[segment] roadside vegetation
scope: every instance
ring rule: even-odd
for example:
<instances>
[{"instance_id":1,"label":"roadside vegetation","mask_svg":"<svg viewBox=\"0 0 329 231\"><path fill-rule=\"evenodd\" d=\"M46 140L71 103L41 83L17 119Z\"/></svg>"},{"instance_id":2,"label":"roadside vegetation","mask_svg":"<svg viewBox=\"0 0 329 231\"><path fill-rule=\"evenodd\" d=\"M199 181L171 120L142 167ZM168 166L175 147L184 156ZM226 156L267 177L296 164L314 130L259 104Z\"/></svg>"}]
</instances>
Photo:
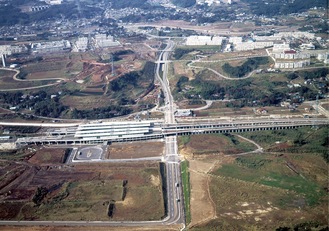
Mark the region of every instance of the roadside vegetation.
<instances>
[{"instance_id":1,"label":"roadside vegetation","mask_svg":"<svg viewBox=\"0 0 329 231\"><path fill-rule=\"evenodd\" d=\"M186 161L181 162L181 166L182 182L183 192L184 198L184 202L185 214L186 224L189 224L191 221L190 201L191 200L190 189L191 191L190 185L190 181L189 166L189 162L185 160Z\"/></svg>"}]
</instances>

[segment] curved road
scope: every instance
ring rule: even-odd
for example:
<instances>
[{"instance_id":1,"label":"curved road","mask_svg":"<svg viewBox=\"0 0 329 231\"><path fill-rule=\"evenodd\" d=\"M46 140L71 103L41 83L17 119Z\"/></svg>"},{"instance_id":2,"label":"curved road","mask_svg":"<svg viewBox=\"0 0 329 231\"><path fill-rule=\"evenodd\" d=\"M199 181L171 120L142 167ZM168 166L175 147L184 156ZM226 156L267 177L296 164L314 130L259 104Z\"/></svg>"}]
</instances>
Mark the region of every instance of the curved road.
<instances>
[{"instance_id":1,"label":"curved road","mask_svg":"<svg viewBox=\"0 0 329 231\"><path fill-rule=\"evenodd\" d=\"M16 72L13 77L13 80L17 81L28 82L49 80L56 80L61 81L55 83L38 86L32 87L21 88L9 89L0 89L0 92L14 91L27 90L37 89L46 87L53 86L60 84L62 81L66 81L66 79L62 78L57 78L39 79L32 79L34 80L26 79L20 79L16 77L19 75L20 71L16 69L4 68L0 68L0 70L3 70L12 71Z\"/></svg>"},{"instance_id":2,"label":"curved road","mask_svg":"<svg viewBox=\"0 0 329 231\"><path fill-rule=\"evenodd\" d=\"M196 62L205 62L203 63L212 62L219 62L224 60L214 61L205 61L193 60L192 63L188 64L188 66L193 68L200 69L206 69L211 71L217 75L218 76L225 79L230 80L236 80L247 79L251 77L256 71L257 70L255 70L251 72L247 75L243 77L238 77L234 78L226 76L222 74L211 68L199 66L195 66L191 64L194 64ZM256 56L259 57L264 57L262 56ZM239 58L234 58L237 59L241 59ZM243 58L245 58L244 56Z\"/></svg>"}]
</instances>

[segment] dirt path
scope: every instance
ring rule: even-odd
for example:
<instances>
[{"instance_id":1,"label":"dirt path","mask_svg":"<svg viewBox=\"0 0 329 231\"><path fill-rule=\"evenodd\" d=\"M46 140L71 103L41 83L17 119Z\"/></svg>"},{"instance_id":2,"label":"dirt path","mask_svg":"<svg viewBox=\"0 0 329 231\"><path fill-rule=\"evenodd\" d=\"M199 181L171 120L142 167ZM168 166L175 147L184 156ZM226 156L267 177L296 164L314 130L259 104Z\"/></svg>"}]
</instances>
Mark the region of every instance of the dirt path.
<instances>
[{"instance_id":1,"label":"dirt path","mask_svg":"<svg viewBox=\"0 0 329 231\"><path fill-rule=\"evenodd\" d=\"M246 76L242 77L236 77L234 78L226 76L222 74L211 68L199 66L194 66L193 64L196 62L202 62L207 63L205 62L210 62L210 63L223 61L224 60L212 61L205 61L195 60L188 64L188 67L192 68L201 69L206 69L216 74L218 77L223 78L229 80L238 80L247 79L253 76L256 71L256 70L253 71L247 74ZM244 59L244 57L240 58L239 59ZM233 59L236 60L239 58L237 58ZM258 57L260 56L256 56L254 57ZM250 56L253 57L255 56ZM263 57L262 55L261 57Z\"/></svg>"},{"instance_id":2,"label":"dirt path","mask_svg":"<svg viewBox=\"0 0 329 231\"><path fill-rule=\"evenodd\" d=\"M253 151L236 154L232 154L228 155L225 156L238 156L250 154L255 153L263 153L263 148L258 144L252 140L251 140L240 135L235 135L238 136L240 138L245 140L253 144L258 148Z\"/></svg>"},{"instance_id":3,"label":"dirt path","mask_svg":"<svg viewBox=\"0 0 329 231\"><path fill-rule=\"evenodd\" d=\"M26 80L18 79L17 77L20 72L19 70L7 68L0 68L2 70L12 71L16 72L13 77L14 80L17 81L35 81L52 80L58 80L57 82L50 84L43 85L39 86L31 87L22 88L8 89L0 89L0 92L15 91L26 90L37 89L52 86L58 85L59 84L66 79L60 78L56 78L44 79L30 80Z\"/></svg>"},{"instance_id":4,"label":"dirt path","mask_svg":"<svg viewBox=\"0 0 329 231\"><path fill-rule=\"evenodd\" d=\"M216 218L216 212L215 207L210 195L209 188L209 182L210 178L208 174L216 163L200 161L201 160L189 160L190 168L191 196L191 215L192 219L189 228L206 222Z\"/></svg>"}]
</instances>

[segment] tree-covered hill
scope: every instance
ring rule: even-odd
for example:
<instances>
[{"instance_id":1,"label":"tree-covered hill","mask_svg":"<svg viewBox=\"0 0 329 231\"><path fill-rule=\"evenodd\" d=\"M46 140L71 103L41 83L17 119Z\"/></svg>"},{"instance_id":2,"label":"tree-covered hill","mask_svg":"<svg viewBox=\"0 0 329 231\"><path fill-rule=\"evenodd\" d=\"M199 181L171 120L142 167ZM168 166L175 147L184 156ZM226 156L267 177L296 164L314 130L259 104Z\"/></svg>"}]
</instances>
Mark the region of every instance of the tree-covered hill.
<instances>
[{"instance_id":1,"label":"tree-covered hill","mask_svg":"<svg viewBox=\"0 0 329 231\"><path fill-rule=\"evenodd\" d=\"M307 10L313 7L321 7L328 8L328 0L269 0L265 1L261 0L240 0L243 2L248 3L251 9L252 13L259 15L273 16L279 14L285 15L286 14L302 12Z\"/></svg>"}]
</instances>

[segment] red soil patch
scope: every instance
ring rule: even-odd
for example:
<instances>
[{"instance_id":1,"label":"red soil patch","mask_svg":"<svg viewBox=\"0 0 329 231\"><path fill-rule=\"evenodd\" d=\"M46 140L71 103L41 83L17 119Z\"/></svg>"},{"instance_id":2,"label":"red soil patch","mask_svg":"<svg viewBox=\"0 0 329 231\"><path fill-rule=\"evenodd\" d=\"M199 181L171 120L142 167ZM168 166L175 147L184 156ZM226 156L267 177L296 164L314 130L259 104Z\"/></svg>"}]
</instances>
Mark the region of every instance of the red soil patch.
<instances>
[{"instance_id":1,"label":"red soil patch","mask_svg":"<svg viewBox=\"0 0 329 231\"><path fill-rule=\"evenodd\" d=\"M59 164L63 163L63 160L65 152L66 149L62 148L44 148L36 151L34 155L29 159L29 162L33 164L44 165L55 164Z\"/></svg>"}]
</instances>

